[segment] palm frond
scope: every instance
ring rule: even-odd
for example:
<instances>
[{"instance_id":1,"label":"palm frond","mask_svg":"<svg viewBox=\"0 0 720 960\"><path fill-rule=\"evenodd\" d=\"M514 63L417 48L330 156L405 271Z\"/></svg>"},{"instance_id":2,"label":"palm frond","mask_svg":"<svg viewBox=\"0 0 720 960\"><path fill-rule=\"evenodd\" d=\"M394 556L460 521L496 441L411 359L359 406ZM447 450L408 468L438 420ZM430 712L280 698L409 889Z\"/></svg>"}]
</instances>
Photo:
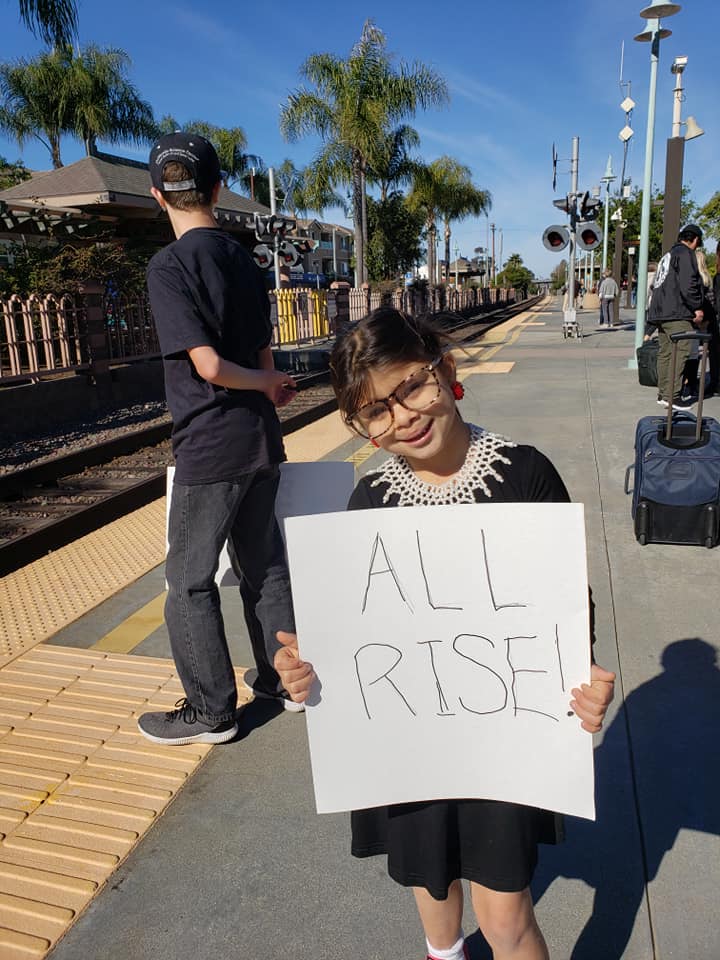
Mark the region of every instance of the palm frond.
<instances>
[{"instance_id":1,"label":"palm frond","mask_svg":"<svg viewBox=\"0 0 720 960\"><path fill-rule=\"evenodd\" d=\"M58 45L71 44L77 35L78 27L78 20L77 3L73 0L19 0L19 11L21 20L35 35L39 35L44 42L50 45Z\"/></svg>"}]
</instances>

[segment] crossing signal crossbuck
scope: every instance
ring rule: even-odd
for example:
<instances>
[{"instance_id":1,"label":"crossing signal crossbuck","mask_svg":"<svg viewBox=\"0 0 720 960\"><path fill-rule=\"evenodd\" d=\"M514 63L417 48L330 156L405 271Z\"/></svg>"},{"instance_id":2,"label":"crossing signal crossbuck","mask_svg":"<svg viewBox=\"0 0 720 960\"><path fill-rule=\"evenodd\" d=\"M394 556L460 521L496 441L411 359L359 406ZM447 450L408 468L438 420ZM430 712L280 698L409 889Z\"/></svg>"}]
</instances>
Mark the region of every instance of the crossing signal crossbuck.
<instances>
[{"instance_id":1,"label":"crossing signal crossbuck","mask_svg":"<svg viewBox=\"0 0 720 960\"><path fill-rule=\"evenodd\" d=\"M600 212L601 202L587 191L581 194L569 194L565 197L553 201L554 206L568 215L570 220L569 228L562 225L551 225L544 231L542 241L545 248L554 252L560 252L567 247L572 237L579 248L586 251L592 251L598 248L602 242L602 233L594 222Z\"/></svg>"}]
</instances>

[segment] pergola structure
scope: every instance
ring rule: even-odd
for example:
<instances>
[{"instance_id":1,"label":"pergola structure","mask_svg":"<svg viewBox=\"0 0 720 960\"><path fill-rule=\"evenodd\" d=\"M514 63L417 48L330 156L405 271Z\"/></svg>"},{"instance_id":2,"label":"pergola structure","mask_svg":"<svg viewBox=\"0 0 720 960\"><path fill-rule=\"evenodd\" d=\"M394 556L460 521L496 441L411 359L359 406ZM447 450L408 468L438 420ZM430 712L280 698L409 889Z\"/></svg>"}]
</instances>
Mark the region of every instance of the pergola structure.
<instances>
[{"instance_id":1,"label":"pergola structure","mask_svg":"<svg viewBox=\"0 0 720 960\"><path fill-rule=\"evenodd\" d=\"M0 239L16 240L22 237L45 238L59 240L96 241L100 239L134 240L163 245L173 239L169 221L150 194L150 180L147 164L99 152L58 169L36 174L30 179L0 192ZM221 227L234 233L250 247L255 243L252 220L254 213L266 215L271 211L261 204L221 187L215 214Z\"/></svg>"}]
</instances>

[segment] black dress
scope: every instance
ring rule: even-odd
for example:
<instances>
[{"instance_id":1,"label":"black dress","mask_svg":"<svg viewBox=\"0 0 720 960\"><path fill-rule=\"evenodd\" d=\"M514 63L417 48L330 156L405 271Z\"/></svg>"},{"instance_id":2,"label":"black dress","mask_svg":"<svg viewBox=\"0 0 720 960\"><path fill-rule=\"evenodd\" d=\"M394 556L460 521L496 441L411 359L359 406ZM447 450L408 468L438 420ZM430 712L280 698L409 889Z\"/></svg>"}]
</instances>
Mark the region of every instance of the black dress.
<instances>
[{"instance_id":1,"label":"black dress","mask_svg":"<svg viewBox=\"0 0 720 960\"><path fill-rule=\"evenodd\" d=\"M562 839L562 817L545 810L494 800L451 800L401 804L354 811L351 816L353 856L362 857L387 854L389 875L401 885L425 887L436 900L446 899L449 885L461 877L502 892L521 891L529 885L537 862L537 846L539 842L554 843ZM569 502L569 494L551 462L533 447L519 445L471 426L471 445L464 466L452 481L437 487L419 481L402 458L392 457L376 472L361 478L349 502L348 510L388 506L492 501L511 502Z\"/></svg>"}]
</instances>

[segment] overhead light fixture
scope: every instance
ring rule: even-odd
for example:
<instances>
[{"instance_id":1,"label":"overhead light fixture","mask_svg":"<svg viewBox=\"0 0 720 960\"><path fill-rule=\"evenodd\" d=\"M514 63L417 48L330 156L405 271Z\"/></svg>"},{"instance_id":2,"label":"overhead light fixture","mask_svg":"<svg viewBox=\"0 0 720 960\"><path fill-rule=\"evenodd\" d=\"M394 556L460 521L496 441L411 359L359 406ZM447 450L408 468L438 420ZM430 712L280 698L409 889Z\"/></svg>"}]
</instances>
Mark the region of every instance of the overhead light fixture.
<instances>
[{"instance_id":1,"label":"overhead light fixture","mask_svg":"<svg viewBox=\"0 0 720 960\"><path fill-rule=\"evenodd\" d=\"M680 121L687 127L684 139L687 141L701 136L706 132L698 125L694 117L690 116L686 121Z\"/></svg>"}]
</instances>

